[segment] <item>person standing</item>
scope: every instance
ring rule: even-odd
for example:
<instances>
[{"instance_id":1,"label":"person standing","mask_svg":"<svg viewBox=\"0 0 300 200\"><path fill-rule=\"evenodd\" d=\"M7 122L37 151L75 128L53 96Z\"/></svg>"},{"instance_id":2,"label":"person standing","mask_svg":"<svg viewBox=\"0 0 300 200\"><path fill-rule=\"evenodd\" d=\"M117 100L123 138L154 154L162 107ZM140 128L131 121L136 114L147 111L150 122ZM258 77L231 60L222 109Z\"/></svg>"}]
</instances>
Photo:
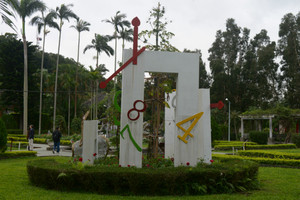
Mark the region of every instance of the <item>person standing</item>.
<instances>
[{"instance_id":1,"label":"person standing","mask_svg":"<svg viewBox=\"0 0 300 200\"><path fill-rule=\"evenodd\" d=\"M54 142L53 150L53 154L55 153L55 149L58 154L60 151L60 139L62 135L61 136L60 128L58 127L55 128L57 129L53 132L52 137L52 138Z\"/></svg>"},{"instance_id":2,"label":"person standing","mask_svg":"<svg viewBox=\"0 0 300 200\"><path fill-rule=\"evenodd\" d=\"M34 130L33 125L30 125L29 128L28 140L29 144L29 149L27 150L32 151L33 151L33 146L34 134Z\"/></svg>"}]
</instances>

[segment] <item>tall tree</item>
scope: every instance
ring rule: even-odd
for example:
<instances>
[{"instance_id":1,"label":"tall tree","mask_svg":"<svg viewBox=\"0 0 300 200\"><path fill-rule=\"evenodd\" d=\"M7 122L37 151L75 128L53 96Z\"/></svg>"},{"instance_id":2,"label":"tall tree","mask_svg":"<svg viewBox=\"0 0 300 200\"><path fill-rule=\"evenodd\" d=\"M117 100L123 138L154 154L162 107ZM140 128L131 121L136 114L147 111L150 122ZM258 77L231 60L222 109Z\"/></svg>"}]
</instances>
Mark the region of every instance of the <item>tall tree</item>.
<instances>
[{"instance_id":1,"label":"tall tree","mask_svg":"<svg viewBox=\"0 0 300 200\"><path fill-rule=\"evenodd\" d=\"M89 23L78 18L75 27L74 25L70 26L75 29L78 33L78 42L77 59L77 65L79 65L79 59L80 43L80 36L81 32L85 31L89 31L90 29L89 30L90 23ZM77 113L77 92L78 76L78 66L76 66L76 74L75 81L76 79L75 88L75 105L74 116L76 119Z\"/></svg>"},{"instance_id":2,"label":"tall tree","mask_svg":"<svg viewBox=\"0 0 300 200\"><path fill-rule=\"evenodd\" d=\"M55 129L55 124L56 112L57 94L57 88L58 70L59 60L60 48L61 38L62 28L65 20L69 21L70 18L74 18L76 19L78 18L76 14L69 8L73 6L72 4L67 5L63 4L61 6L56 8L56 12L58 17L60 21L59 26L59 34L58 49L56 65L56 69L55 84L54 99L54 103L53 122L53 132Z\"/></svg>"},{"instance_id":3,"label":"tall tree","mask_svg":"<svg viewBox=\"0 0 300 200\"><path fill-rule=\"evenodd\" d=\"M282 19L279 28L279 36L280 38L278 42L279 46L279 54L282 58L281 63L281 68L282 74L281 79L283 82L283 88L285 88L284 93L284 97L289 106L293 108L300 108L300 97L299 99L300 93L300 11L296 16L291 13L286 14Z\"/></svg>"},{"instance_id":4,"label":"tall tree","mask_svg":"<svg viewBox=\"0 0 300 200\"><path fill-rule=\"evenodd\" d=\"M30 21L31 25L37 25L38 29L38 33L40 33L43 27L43 37L42 56L41 63L40 82L40 98L39 117L39 129L38 134L41 134L42 118L42 103L43 85L43 74L44 58L44 54L45 46L46 36L49 32L50 31L46 30L47 26L55 28L58 30L59 28L58 24L53 20L57 17L57 16L55 11L51 11L45 15L44 14L44 10L40 12L42 16L36 16Z\"/></svg>"},{"instance_id":5,"label":"tall tree","mask_svg":"<svg viewBox=\"0 0 300 200\"><path fill-rule=\"evenodd\" d=\"M87 50L91 49L95 49L97 53L96 56L96 69L99 65L98 64L99 56L101 52L105 52L108 56L113 55L114 55L114 50L108 45L109 37L110 36L103 36L99 34L95 34L95 38L93 39L92 40L92 44L88 45L85 47L83 52L85 53Z\"/></svg>"},{"instance_id":6,"label":"tall tree","mask_svg":"<svg viewBox=\"0 0 300 200\"><path fill-rule=\"evenodd\" d=\"M107 19L103 20L104 22L112 24L114 27L114 32L113 37L115 40L115 51L114 49L115 54L114 71L114 72L116 71L117 61L117 39L121 37L118 35L120 32L120 31L124 30L125 27L129 28L131 24L130 23L129 21L125 20L126 16L126 14L123 14L119 12L121 11L117 11L115 16L110 19L111 20Z\"/></svg>"},{"instance_id":7,"label":"tall tree","mask_svg":"<svg viewBox=\"0 0 300 200\"><path fill-rule=\"evenodd\" d=\"M28 65L27 48L26 33L25 29L26 25L25 19L26 21L26 17L30 17L31 15L37 11L45 9L45 5L42 1L38 0L11 0L11 4L10 4L12 8L18 15L21 19L22 23L22 30L21 28L22 34L24 53L24 74L23 103L23 134L25 135L27 134L28 116Z\"/></svg>"}]
</instances>

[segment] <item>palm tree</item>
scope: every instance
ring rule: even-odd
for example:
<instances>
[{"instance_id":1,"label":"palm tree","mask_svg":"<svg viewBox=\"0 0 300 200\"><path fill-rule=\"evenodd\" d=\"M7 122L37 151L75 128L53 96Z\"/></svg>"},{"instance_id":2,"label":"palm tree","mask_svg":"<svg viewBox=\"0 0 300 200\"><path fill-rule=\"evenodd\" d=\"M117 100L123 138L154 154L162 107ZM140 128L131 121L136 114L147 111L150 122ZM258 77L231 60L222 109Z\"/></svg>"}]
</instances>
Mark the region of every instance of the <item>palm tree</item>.
<instances>
[{"instance_id":1,"label":"palm tree","mask_svg":"<svg viewBox=\"0 0 300 200\"><path fill-rule=\"evenodd\" d=\"M57 55L56 72L55 83L54 100L54 104L53 123L53 131L55 130L55 126L56 110L57 91L57 85L58 73L59 55L60 51L61 35L63 23L64 20L68 20L69 22L69 18L73 18L77 19L78 18L76 14L68 8L74 6L71 4L67 5L63 4L61 6L56 8L56 12L59 19L60 19L59 30L59 34L58 51Z\"/></svg>"},{"instance_id":2,"label":"palm tree","mask_svg":"<svg viewBox=\"0 0 300 200\"><path fill-rule=\"evenodd\" d=\"M132 42L133 40L133 36L132 38L133 34L133 30L131 29L132 28L128 29L124 28L126 29L122 29L120 33L120 37L122 40L122 51L124 50L125 46L125 41Z\"/></svg>"},{"instance_id":3,"label":"palm tree","mask_svg":"<svg viewBox=\"0 0 300 200\"><path fill-rule=\"evenodd\" d=\"M11 1L9 0L0 0L0 18L2 18L3 22L7 24L9 26L15 31L16 31L16 28L10 17L15 17L11 11L10 12L9 6L11 3Z\"/></svg>"},{"instance_id":4,"label":"palm tree","mask_svg":"<svg viewBox=\"0 0 300 200\"><path fill-rule=\"evenodd\" d=\"M80 33L84 31L89 31L89 27L87 26L91 26L89 25L91 24L78 18L77 21L77 22L76 26L72 25L71 27L77 30L78 32L78 43L77 60L77 65L79 65L79 58L80 42ZM74 116L76 119L77 103L77 85L78 77L77 72L78 74L78 69L77 69L78 67L76 66L76 73L75 77L76 75L75 81L76 79L75 90L75 107Z\"/></svg>"},{"instance_id":5,"label":"palm tree","mask_svg":"<svg viewBox=\"0 0 300 200\"><path fill-rule=\"evenodd\" d=\"M121 14L120 11L117 11L115 16L110 19L111 20L107 19L103 20L104 22L112 24L114 27L114 33L113 37L115 38L115 59L114 68L114 72L116 71L117 59L117 45L118 33L126 27L129 28L131 24L130 23L129 21L123 19L126 18L126 14Z\"/></svg>"},{"instance_id":6,"label":"palm tree","mask_svg":"<svg viewBox=\"0 0 300 200\"><path fill-rule=\"evenodd\" d=\"M37 25L38 29L39 34L40 33L42 28L43 28L43 42L42 53L41 66L40 85L40 98L39 117L39 132L37 133L41 134L41 127L42 109L42 99L43 81L43 72L44 58L45 40L46 36L49 32L46 28L47 26L59 29L59 27L57 23L53 21L57 16L55 11L50 11L45 17L44 15L44 11L42 11L42 17L39 16L33 17L30 23L32 25Z\"/></svg>"},{"instance_id":7,"label":"palm tree","mask_svg":"<svg viewBox=\"0 0 300 200\"><path fill-rule=\"evenodd\" d=\"M27 48L27 44L25 30L25 25L26 25L25 21L26 17L27 17L31 16L34 12L45 9L45 4L39 0L11 0L11 4L10 4L13 10L18 14L22 21L22 34L24 53L24 74L23 103L23 134L25 135L27 134L28 112L28 65Z\"/></svg>"},{"instance_id":8,"label":"palm tree","mask_svg":"<svg viewBox=\"0 0 300 200\"><path fill-rule=\"evenodd\" d=\"M88 45L85 47L83 52L85 53L88 49L95 49L97 51L96 58L96 69L98 66L99 55L101 52L105 52L108 56L113 55L114 55L114 50L108 45L109 37L110 36L103 36L99 34L95 34L95 38L92 40L92 44Z\"/></svg>"}]
</instances>

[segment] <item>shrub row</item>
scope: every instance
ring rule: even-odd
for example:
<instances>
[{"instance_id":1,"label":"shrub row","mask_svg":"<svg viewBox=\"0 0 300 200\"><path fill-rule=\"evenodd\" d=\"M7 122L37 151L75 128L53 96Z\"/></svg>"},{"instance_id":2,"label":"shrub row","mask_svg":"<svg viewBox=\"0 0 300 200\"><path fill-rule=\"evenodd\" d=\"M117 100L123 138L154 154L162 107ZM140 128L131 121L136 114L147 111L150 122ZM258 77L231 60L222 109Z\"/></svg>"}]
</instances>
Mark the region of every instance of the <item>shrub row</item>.
<instances>
[{"instance_id":1,"label":"shrub row","mask_svg":"<svg viewBox=\"0 0 300 200\"><path fill-rule=\"evenodd\" d=\"M226 160L249 160L257 162L261 164L277 166L285 166L300 167L300 160L292 159L287 159L271 158L253 157L240 156L230 155L218 154L214 154L212 155L213 159Z\"/></svg>"},{"instance_id":2,"label":"shrub row","mask_svg":"<svg viewBox=\"0 0 300 200\"><path fill-rule=\"evenodd\" d=\"M8 151L4 153L0 153L0 159L15 158L23 157L27 157L36 156L37 152L35 151Z\"/></svg>"},{"instance_id":3,"label":"shrub row","mask_svg":"<svg viewBox=\"0 0 300 200\"><path fill-rule=\"evenodd\" d=\"M23 135L23 130L19 129L7 129L7 133L10 134L19 135Z\"/></svg>"},{"instance_id":4,"label":"shrub row","mask_svg":"<svg viewBox=\"0 0 300 200\"><path fill-rule=\"evenodd\" d=\"M294 144L278 144L274 145L246 145L246 150L255 149L292 149L296 148L296 145ZM243 147L243 145L217 145L213 148L216 150L232 150L232 146L233 147L236 149L242 149Z\"/></svg>"},{"instance_id":5,"label":"shrub row","mask_svg":"<svg viewBox=\"0 0 300 200\"><path fill-rule=\"evenodd\" d=\"M245 143L247 145L256 145L258 144L254 142L250 142L236 141L226 141L216 140L218 141L213 141L213 145L212 143L213 146L220 145L228 145L237 146L241 146Z\"/></svg>"},{"instance_id":6,"label":"shrub row","mask_svg":"<svg viewBox=\"0 0 300 200\"><path fill-rule=\"evenodd\" d=\"M196 167L183 167L151 168L145 168L106 166L87 166L81 169L75 168L70 164L64 163L59 163L52 159L36 159L28 162L27 167L29 178L32 184L50 189L83 191L94 192L101 194L128 195L193 195L219 193L229 193L237 191L244 191L258 188L257 182L258 164L250 161L233 161L215 162L210 165L201 163Z\"/></svg>"},{"instance_id":7,"label":"shrub row","mask_svg":"<svg viewBox=\"0 0 300 200\"><path fill-rule=\"evenodd\" d=\"M295 145L296 144L297 147L300 148L300 137L299 133L297 134L293 134L292 137L292 141Z\"/></svg>"},{"instance_id":8,"label":"shrub row","mask_svg":"<svg viewBox=\"0 0 300 200\"><path fill-rule=\"evenodd\" d=\"M248 151L240 151L237 153L241 156L256 157L274 158L285 159L300 159L300 153L293 153L275 152L259 150L250 150Z\"/></svg>"}]
</instances>

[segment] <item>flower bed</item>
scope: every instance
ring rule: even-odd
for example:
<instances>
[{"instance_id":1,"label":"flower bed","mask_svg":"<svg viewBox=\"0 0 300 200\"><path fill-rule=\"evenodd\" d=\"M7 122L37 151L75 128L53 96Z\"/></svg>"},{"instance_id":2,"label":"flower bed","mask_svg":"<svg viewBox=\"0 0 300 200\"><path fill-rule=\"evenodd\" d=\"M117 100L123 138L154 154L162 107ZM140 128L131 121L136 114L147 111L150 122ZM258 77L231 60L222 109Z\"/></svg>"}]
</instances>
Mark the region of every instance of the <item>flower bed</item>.
<instances>
[{"instance_id":1,"label":"flower bed","mask_svg":"<svg viewBox=\"0 0 300 200\"><path fill-rule=\"evenodd\" d=\"M74 162L70 163L59 163L52 159L44 160L38 160L28 161L27 170L31 183L37 186L41 186L50 189L83 191L96 192L100 194L129 195L185 195L204 194L227 193L250 190L258 187L257 180L258 164L250 161L228 161L221 162L216 161L211 164L207 164L199 163L197 167L191 167L187 166L183 167L139 168L131 167L121 167L114 165L97 165L89 166L77 161L78 165L74 166Z\"/></svg>"}]
</instances>

